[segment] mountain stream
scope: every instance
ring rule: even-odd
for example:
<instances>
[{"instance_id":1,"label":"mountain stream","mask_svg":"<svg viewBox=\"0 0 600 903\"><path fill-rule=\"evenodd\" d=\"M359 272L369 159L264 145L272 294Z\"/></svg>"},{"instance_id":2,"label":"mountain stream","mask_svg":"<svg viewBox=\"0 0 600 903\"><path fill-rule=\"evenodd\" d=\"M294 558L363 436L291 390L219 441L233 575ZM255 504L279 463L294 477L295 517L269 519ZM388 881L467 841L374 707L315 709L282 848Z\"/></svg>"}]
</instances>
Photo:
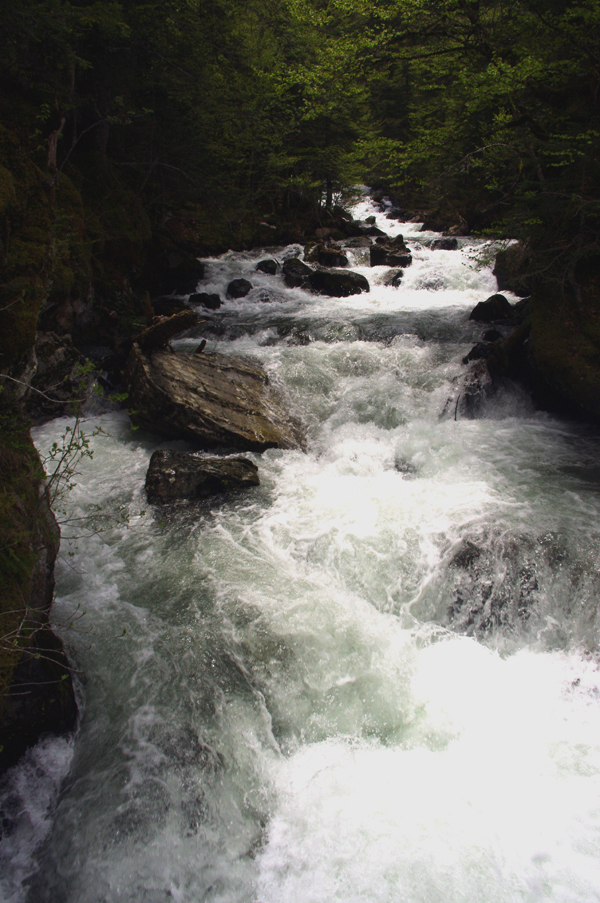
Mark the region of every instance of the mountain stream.
<instances>
[{"instance_id":1,"label":"mountain stream","mask_svg":"<svg viewBox=\"0 0 600 903\"><path fill-rule=\"evenodd\" d=\"M10 903L495 903L600 901L600 674L598 670L600 519L599 432L535 410L525 392L507 383L487 402L478 420L440 416L463 370L462 358L486 328L467 319L475 304L497 291L490 267L476 262L483 245L465 237L456 251L432 250L418 225L390 222L365 199L354 215L373 215L389 234L403 234L415 258L397 289L382 283L387 267L369 268L365 250L349 251L351 268L367 276L372 292L337 300L285 287L281 277L255 272L257 260L297 256L300 246L233 253L208 261L202 291L224 293L228 281L244 275L255 287L245 299L225 302L196 333L175 343L179 350L193 349L204 335L210 350L258 357L308 430L308 450L249 455L259 466L261 486L244 494L162 509L147 505L143 484L150 455L155 448L191 449L133 429L123 411L91 415L84 430L102 429L68 496L53 618L79 671L82 717L76 739L46 738L6 775L1 786L0 899ZM34 431L40 451L59 439L68 421L56 420Z\"/></svg>"}]
</instances>

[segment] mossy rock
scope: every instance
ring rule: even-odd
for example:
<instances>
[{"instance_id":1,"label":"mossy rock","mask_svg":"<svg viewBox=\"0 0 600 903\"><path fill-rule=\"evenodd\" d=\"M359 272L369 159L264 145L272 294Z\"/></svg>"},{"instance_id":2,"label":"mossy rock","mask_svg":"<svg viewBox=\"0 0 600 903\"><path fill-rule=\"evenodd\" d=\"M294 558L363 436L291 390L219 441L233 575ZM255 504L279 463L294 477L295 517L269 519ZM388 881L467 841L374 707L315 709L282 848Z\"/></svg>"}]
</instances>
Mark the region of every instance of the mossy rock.
<instances>
[{"instance_id":1,"label":"mossy rock","mask_svg":"<svg viewBox=\"0 0 600 903\"><path fill-rule=\"evenodd\" d=\"M48 615L54 590L53 569L59 543L59 531L44 490L42 465L29 435L28 424L21 414L3 398L0 410L0 770L13 764L26 748L36 742L43 732L69 730L75 723L76 707L70 673L61 642L48 628Z\"/></svg>"}]
</instances>

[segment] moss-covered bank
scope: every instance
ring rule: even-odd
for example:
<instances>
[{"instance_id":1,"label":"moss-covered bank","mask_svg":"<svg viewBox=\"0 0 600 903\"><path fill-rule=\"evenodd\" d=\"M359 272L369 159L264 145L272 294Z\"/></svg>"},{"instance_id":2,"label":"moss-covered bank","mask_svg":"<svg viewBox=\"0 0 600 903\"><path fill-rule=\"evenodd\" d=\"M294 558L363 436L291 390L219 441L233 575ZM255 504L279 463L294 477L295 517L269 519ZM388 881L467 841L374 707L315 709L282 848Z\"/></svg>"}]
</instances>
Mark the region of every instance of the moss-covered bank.
<instances>
[{"instance_id":1,"label":"moss-covered bank","mask_svg":"<svg viewBox=\"0 0 600 903\"><path fill-rule=\"evenodd\" d=\"M48 619L54 591L54 565L59 546L60 532L48 501L40 459L30 439L27 421L15 413L15 407L4 400L0 407L0 600L0 770L14 763L26 748L47 732L60 732L74 728L77 714L70 669L60 640L49 630Z\"/></svg>"}]
</instances>

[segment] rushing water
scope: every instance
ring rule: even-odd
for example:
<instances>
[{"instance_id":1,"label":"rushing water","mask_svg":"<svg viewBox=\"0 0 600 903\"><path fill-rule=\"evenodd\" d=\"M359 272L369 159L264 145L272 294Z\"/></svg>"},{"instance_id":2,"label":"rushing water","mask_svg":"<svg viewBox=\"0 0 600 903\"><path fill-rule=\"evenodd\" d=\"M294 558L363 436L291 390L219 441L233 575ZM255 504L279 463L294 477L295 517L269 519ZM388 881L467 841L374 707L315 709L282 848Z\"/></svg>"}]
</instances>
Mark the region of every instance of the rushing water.
<instances>
[{"instance_id":1,"label":"rushing water","mask_svg":"<svg viewBox=\"0 0 600 903\"><path fill-rule=\"evenodd\" d=\"M76 740L44 740L4 782L0 896L11 903L201 903L512 903L516 901L598 901L600 897L600 675L597 668L600 506L597 434L534 411L525 394L508 385L489 401L479 420L439 419L466 351L483 331L467 314L497 287L489 269L474 266L477 246L463 238L460 251L432 251L421 242L435 236L379 218L384 229L405 234L415 258L399 289L382 285L385 268L369 268L360 251L352 252L352 267L368 276L372 293L332 300L285 288L280 278L253 272L266 251L227 255L209 262L205 290L223 292L229 279L244 275L256 286L245 300L227 302L201 329L210 350L256 355L308 427L308 453L273 450L253 457L260 469L261 487L236 497L163 510L148 507L142 488L149 456L156 447L189 448L132 430L124 413L103 414L89 422L104 429L69 498L54 617L81 672L83 715ZM44 450L65 428L63 420L36 431L37 445ZM280 260L298 249L269 249Z\"/></svg>"}]
</instances>

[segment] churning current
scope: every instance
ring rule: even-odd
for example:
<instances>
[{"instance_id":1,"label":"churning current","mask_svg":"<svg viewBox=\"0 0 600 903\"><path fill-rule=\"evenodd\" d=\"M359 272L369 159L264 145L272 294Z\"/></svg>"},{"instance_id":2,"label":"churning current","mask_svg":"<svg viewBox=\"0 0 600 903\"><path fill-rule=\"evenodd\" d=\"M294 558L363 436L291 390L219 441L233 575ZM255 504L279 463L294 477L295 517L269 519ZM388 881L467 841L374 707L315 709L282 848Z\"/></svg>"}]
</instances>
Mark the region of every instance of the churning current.
<instances>
[{"instance_id":1,"label":"churning current","mask_svg":"<svg viewBox=\"0 0 600 903\"><path fill-rule=\"evenodd\" d=\"M85 431L102 428L66 502L54 619L80 672L82 719L75 740L46 739L8 774L2 786L3 837L0 849L0 898L9 903L519 903L582 903L600 900L600 675L598 671L600 489L599 434L535 411L525 393L508 384L487 401L478 419L440 417L464 369L461 360L483 330L467 318L474 305L497 290L481 244L463 238L457 251L432 250L416 224L391 224L364 199L356 215L376 214L385 231L404 234L415 258L398 289L384 284L385 267L370 268L363 250L350 251L350 267L368 276L372 292L340 300L310 295L254 268L263 256L296 257L299 246L225 255L209 261L203 290L222 293L232 278L247 276L255 287L246 299L226 302L194 336L176 343L192 350L203 335L210 350L258 357L308 430L308 452L274 450L251 456L260 468L261 486L243 495L177 508L153 509L142 488L150 455L158 447L190 449L132 429L121 411L89 418ZM57 420L35 431L41 452L62 435L68 421Z\"/></svg>"}]
</instances>

